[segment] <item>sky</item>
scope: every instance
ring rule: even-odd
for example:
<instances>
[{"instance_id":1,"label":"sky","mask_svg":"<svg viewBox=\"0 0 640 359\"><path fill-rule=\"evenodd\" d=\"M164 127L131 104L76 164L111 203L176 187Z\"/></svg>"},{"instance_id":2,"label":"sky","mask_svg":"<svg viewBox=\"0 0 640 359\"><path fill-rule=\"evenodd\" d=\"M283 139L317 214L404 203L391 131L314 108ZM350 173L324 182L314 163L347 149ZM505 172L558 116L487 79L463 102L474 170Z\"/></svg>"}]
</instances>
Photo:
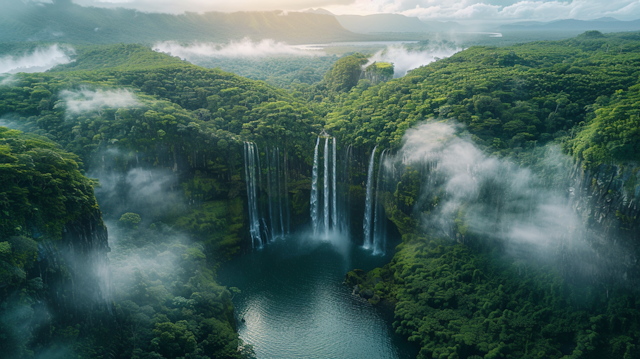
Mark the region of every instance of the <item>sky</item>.
<instances>
[{"instance_id":1,"label":"sky","mask_svg":"<svg viewBox=\"0 0 640 359\"><path fill-rule=\"evenodd\" d=\"M134 8L143 11L179 13L186 11L198 12L213 11L252 11L279 10L296 11L321 7L338 15L347 14L362 15L380 13L395 13L419 18L423 20L480 21L549 21L561 19L574 19L587 20L605 17L611 17L621 20L631 20L640 18L640 0L567 0L563 1L553 0L463 0L459 1L443 0L275 0L271 1L257 0L183 0L179 1L171 0L72 0L77 4L89 6ZM50 2L56 0L31 0L41 2Z\"/></svg>"}]
</instances>

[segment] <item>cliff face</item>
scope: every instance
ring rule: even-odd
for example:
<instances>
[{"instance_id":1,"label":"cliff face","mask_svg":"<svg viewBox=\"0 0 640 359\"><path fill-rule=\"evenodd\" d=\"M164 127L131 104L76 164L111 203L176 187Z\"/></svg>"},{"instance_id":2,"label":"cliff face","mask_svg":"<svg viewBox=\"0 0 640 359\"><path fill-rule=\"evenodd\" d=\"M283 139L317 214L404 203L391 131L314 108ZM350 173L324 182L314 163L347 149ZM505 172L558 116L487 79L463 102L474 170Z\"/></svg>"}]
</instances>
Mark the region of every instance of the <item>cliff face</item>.
<instances>
[{"instance_id":1,"label":"cliff face","mask_svg":"<svg viewBox=\"0 0 640 359\"><path fill-rule=\"evenodd\" d=\"M112 313L112 292L107 254L109 251L107 230L102 221L101 213L97 211L83 217L76 221L65 225L63 232L62 240L41 245L39 255L41 259L39 267L43 282L48 290L48 300L50 305L60 315L80 321L93 320L96 314Z\"/></svg>"},{"instance_id":2,"label":"cliff face","mask_svg":"<svg viewBox=\"0 0 640 359\"><path fill-rule=\"evenodd\" d=\"M92 321L100 320L105 324L110 321L112 304L107 254L109 250L106 228L94 196L93 182L81 173L75 156L65 152L45 139L0 127L0 143L2 162L0 174L0 351L4 357L28 357L60 341L81 335Z\"/></svg>"},{"instance_id":3,"label":"cliff face","mask_svg":"<svg viewBox=\"0 0 640 359\"><path fill-rule=\"evenodd\" d=\"M599 271L604 280L611 281L622 281L632 285L640 280L640 271L638 267L638 260L640 253L640 209L637 204L640 197L640 185L637 180L640 170L637 166L602 165L592 170L584 169L581 163L577 163L572 172L573 186L569 188L572 207L581 218L587 232L582 235L587 236L594 252L591 259L599 263Z\"/></svg>"}]
</instances>

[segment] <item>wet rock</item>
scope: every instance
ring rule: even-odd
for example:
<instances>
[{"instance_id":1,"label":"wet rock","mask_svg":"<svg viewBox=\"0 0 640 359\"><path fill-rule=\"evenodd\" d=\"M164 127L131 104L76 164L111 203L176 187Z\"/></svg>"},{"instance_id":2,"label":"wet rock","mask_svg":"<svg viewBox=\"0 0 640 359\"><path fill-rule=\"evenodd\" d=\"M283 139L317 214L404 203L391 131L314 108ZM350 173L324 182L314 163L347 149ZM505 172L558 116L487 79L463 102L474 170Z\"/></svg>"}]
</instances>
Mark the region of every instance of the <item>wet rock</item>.
<instances>
[{"instance_id":1,"label":"wet rock","mask_svg":"<svg viewBox=\"0 0 640 359\"><path fill-rule=\"evenodd\" d=\"M358 295L360 292L360 287L359 285L355 285L353 288L353 293L351 294Z\"/></svg>"},{"instance_id":2,"label":"wet rock","mask_svg":"<svg viewBox=\"0 0 640 359\"><path fill-rule=\"evenodd\" d=\"M360 292L360 296L365 299L369 299L373 297L374 295L374 294L373 290L369 289L365 289Z\"/></svg>"},{"instance_id":3,"label":"wet rock","mask_svg":"<svg viewBox=\"0 0 640 359\"><path fill-rule=\"evenodd\" d=\"M368 299L369 303L373 305L375 305L379 303L381 299L376 293L372 298Z\"/></svg>"}]
</instances>

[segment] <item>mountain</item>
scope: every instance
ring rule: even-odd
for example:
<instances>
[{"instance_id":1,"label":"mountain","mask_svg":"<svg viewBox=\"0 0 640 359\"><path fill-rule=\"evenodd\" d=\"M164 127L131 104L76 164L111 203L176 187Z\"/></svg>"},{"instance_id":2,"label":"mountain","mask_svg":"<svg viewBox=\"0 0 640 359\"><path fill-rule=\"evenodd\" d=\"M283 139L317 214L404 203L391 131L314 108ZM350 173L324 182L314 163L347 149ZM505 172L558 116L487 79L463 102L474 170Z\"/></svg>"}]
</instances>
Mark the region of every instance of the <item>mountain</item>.
<instances>
[{"instance_id":1,"label":"mountain","mask_svg":"<svg viewBox=\"0 0 640 359\"><path fill-rule=\"evenodd\" d=\"M640 19L629 21L622 21L612 18L601 18L587 21L583 20L568 19L549 22L535 22L531 21L523 22L519 22L501 26L498 31L565 31L582 32L590 30L596 30L604 32L636 31L640 30Z\"/></svg>"},{"instance_id":2,"label":"mountain","mask_svg":"<svg viewBox=\"0 0 640 359\"><path fill-rule=\"evenodd\" d=\"M449 31L460 26L454 22L446 22L432 21L428 23L422 21L415 17L410 17L398 14L375 14L366 16L352 15L336 15L335 17L344 28L355 33L389 33L393 32L402 33L409 33L407 32L417 33Z\"/></svg>"},{"instance_id":3,"label":"mountain","mask_svg":"<svg viewBox=\"0 0 640 359\"><path fill-rule=\"evenodd\" d=\"M223 13L219 12L210 12L202 14L188 13L178 15L155 13L146 13L124 8L110 9L91 7L84 7L68 2L43 3L23 2L19 0L7 0L0 15L0 42L35 41L60 41L72 43L150 43L167 40L188 41L214 41L219 42L248 37L255 40L269 38L294 43L340 41L364 39L362 35L355 34L346 29L333 17L314 13L302 12L293 12L287 13L280 11Z\"/></svg>"},{"instance_id":4,"label":"mountain","mask_svg":"<svg viewBox=\"0 0 640 359\"><path fill-rule=\"evenodd\" d=\"M350 31L357 33L404 32L434 32L434 28L414 17L409 17L397 14L375 14L366 16L352 15L339 15L335 17L342 26Z\"/></svg>"},{"instance_id":5,"label":"mountain","mask_svg":"<svg viewBox=\"0 0 640 359\"><path fill-rule=\"evenodd\" d=\"M334 14L327 10L322 8L312 8L307 10L304 12L311 13L326 15L329 15L334 16Z\"/></svg>"}]
</instances>

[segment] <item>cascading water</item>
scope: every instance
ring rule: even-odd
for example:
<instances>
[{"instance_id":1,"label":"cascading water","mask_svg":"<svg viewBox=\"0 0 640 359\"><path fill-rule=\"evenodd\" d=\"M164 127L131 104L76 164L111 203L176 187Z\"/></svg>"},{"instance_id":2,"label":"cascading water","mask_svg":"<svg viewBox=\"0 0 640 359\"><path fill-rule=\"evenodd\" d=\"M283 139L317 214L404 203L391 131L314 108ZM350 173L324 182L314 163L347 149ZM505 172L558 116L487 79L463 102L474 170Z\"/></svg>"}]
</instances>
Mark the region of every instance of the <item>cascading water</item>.
<instances>
[{"instance_id":1,"label":"cascading water","mask_svg":"<svg viewBox=\"0 0 640 359\"><path fill-rule=\"evenodd\" d=\"M267 183L268 203L269 219L269 223L271 231L271 235L270 240L273 240L276 234L276 225L275 227L274 222L273 195L274 197L272 182L272 165L269 154L268 146L265 150L265 159L267 174Z\"/></svg>"},{"instance_id":2,"label":"cascading water","mask_svg":"<svg viewBox=\"0 0 640 359\"><path fill-rule=\"evenodd\" d=\"M365 212L363 222L364 241L363 246L366 249L370 249L372 245L371 221L372 213L372 192L373 194L372 185L372 180L374 168L374 162L375 154L377 147L375 146L371 154L368 170L367 181L366 193L365 208Z\"/></svg>"},{"instance_id":3,"label":"cascading water","mask_svg":"<svg viewBox=\"0 0 640 359\"><path fill-rule=\"evenodd\" d=\"M285 149L284 154L284 164L283 173L284 191L285 195L284 199L285 203L286 219L286 233L289 234L290 232L290 211L289 207L290 201L289 203L288 180L288 167L287 152Z\"/></svg>"},{"instance_id":4,"label":"cascading water","mask_svg":"<svg viewBox=\"0 0 640 359\"><path fill-rule=\"evenodd\" d=\"M312 174L312 183L310 203L310 212L312 223L312 227L314 234L318 234L318 227L319 223L318 218L318 208L319 210L318 196L318 149L320 138L318 136L314 151L314 156Z\"/></svg>"},{"instance_id":5,"label":"cascading water","mask_svg":"<svg viewBox=\"0 0 640 359\"><path fill-rule=\"evenodd\" d=\"M247 186L248 209L249 215L249 220L250 234L252 241L252 247L256 246L260 247L264 244L261 236L260 219L258 211L257 199L256 172L256 159L258 156L255 143L245 142L244 145L245 169L245 179Z\"/></svg>"},{"instance_id":6,"label":"cascading water","mask_svg":"<svg viewBox=\"0 0 640 359\"><path fill-rule=\"evenodd\" d=\"M345 151L345 153L342 167L342 175L341 186L342 184L341 196L339 197L340 203L340 207L343 211L339 217L340 219L340 232L348 236L350 228L350 210L349 212L350 204L350 198L349 183L350 185L349 167L352 151L352 147L350 144Z\"/></svg>"},{"instance_id":7,"label":"cascading water","mask_svg":"<svg viewBox=\"0 0 640 359\"><path fill-rule=\"evenodd\" d=\"M384 160L387 150L384 150L380 156L378 173L376 187L376 196L374 208L373 242L373 254L385 254L386 250L386 223L384 209L380 202L380 198L383 188L380 187L385 183L382 179L384 175Z\"/></svg>"},{"instance_id":8,"label":"cascading water","mask_svg":"<svg viewBox=\"0 0 640 359\"><path fill-rule=\"evenodd\" d=\"M323 131L318 138L314 152L314 158L312 174L312 183L310 205L311 203L311 211L312 227L315 235L321 234L327 239L332 231L341 232L345 224L340 222L341 212L338 203L337 142L335 138L331 137ZM318 152L320 137L325 139L324 147L323 168L324 172L322 174L323 181L322 188L322 193L320 196L318 191L319 163ZM319 211L322 206L322 212Z\"/></svg>"},{"instance_id":9,"label":"cascading water","mask_svg":"<svg viewBox=\"0 0 640 359\"><path fill-rule=\"evenodd\" d=\"M329 137L325 138L324 157L324 180L323 184L324 190L324 212L323 216L324 222L324 229L325 235L327 238L329 234L330 214L330 201L329 203L330 195L329 170Z\"/></svg>"},{"instance_id":10,"label":"cascading water","mask_svg":"<svg viewBox=\"0 0 640 359\"><path fill-rule=\"evenodd\" d=\"M281 184L282 180L281 172L282 174L280 163L280 153L279 148L276 148L274 154L276 158L277 179L278 201L279 206L280 228L280 235L283 239L285 232L284 222L283 215L283 209L282 198L283 200L282 192L282 188Z\"/></svg>"},{"instance_id":11,"label":"cascading water","mask_svg":"<svg viewBox=\"0 0 640 359\"><path fill-rule=\"evenodd\" d=\"M338 229L338 224L337 201L337 186L336 157L336 139L334 136L333 140L332 155L333 164L332 181L332 190L333 188L332 195L333 195L332 200L332 227L334 230Z\"/></svg>"},{"instance_id":12,"label":"cascading water","mask_svg":"<svg viewBox=\"0 0 640 359\"><path fill-rule=\"evenodd\" d=\"M260 247L267 242L280 238L284 238L289 231L289 206L288 195L282 191L287 192L286 151L285 152L285 166L281 166L281 155L279 147L265 147L264 154L266 185L261 196L259 191L262 186L261 176L263 172L260 163L260 156L257 145L251 142L244 142L245 172L247 191L250 232L252 240L252 247Z\"/></svg>"}]
</instances>

